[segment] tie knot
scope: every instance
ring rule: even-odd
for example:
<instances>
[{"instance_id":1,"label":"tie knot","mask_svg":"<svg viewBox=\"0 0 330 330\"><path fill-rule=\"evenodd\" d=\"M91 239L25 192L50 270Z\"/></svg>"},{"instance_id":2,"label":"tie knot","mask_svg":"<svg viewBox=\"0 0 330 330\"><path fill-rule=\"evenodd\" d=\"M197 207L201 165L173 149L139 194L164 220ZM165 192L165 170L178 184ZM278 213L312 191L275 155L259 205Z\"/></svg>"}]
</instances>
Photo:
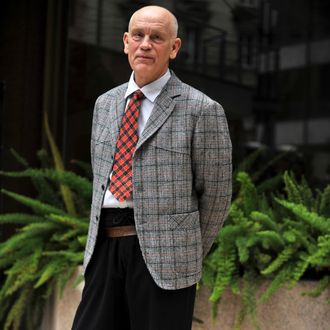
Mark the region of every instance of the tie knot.
<instances>
[{"instance_id":1,"label":"tie knot","mask_svg":"<svg viewBox=\"0 0 330 330\"><path fill-rule=\"evenodd\" d=\"M141 90L136 90L133 94L133 98L138 99L144 98L143 97L144 95Z\"/></svg>"}]
</instances>

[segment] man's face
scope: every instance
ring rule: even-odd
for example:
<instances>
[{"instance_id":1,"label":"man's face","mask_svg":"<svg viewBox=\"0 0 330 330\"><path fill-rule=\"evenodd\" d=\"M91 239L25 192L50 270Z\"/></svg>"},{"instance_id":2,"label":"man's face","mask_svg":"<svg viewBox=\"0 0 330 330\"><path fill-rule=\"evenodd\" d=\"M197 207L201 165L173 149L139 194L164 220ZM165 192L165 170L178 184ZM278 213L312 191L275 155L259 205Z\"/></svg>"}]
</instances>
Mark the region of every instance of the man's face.
<instances>
[{"instance_id":1,"label":"man's face","mask_svg":"<svg viewBox=\"0 0 330 330\"><path fill-rule=\"evenodd\" d=\"M154 81L163 75L167 71L170 59L174 59L181 45L181 39L174 37L173 25L169 14L155 10L138 11L133 17L129 28L129 32L125 33L123 38L124 44L124 51L128 56L128 60L134 73L135 81L140 88Z\"/></svg>"}]
</instances>

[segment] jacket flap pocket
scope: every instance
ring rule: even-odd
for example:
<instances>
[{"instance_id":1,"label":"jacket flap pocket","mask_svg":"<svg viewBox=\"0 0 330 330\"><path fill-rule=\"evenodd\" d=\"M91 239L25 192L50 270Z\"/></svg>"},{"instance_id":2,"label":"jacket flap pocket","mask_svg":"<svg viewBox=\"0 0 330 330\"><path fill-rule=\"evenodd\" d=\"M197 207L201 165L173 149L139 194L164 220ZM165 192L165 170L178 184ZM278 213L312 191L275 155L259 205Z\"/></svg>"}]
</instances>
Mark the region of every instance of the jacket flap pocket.
<instances>
[{"instance_id":1,"label":"jacket flap pocket","mask_svg":"<svg viewBox=\"0 0 330 330\"><path fill-rule=\"evenodd\" d=\"M194 212L175 214L169 215L169 225L170 229L184 229L195 228L199 226L199 211L194 211Z\"/></svg>"},{"instance_id":2,"label":"jacket flap pocket","mask_svg":"<svg viewBox=\"0 0 330 330\"><path fill-rule=\"evenodd\" d=\"M156 134L155 137L150 140L150 145L156 148L167 151L179 153L184 154L190 154L190 142L188 142L185 138L181 138L177 135L175 139L170 139L170 135L168 135L163 133L161 134Z\"/></svg>"}]
</instances>

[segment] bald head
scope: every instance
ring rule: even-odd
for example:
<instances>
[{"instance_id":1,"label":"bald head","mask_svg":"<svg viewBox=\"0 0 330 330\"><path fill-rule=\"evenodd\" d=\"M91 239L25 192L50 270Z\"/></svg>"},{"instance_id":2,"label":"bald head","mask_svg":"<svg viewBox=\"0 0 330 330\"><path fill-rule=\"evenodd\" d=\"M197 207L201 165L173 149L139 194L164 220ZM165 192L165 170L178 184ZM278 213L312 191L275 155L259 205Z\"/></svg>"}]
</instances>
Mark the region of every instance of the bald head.
<instances>
[{"instance_id":1,"label":"bald head","mask_svg":"<svg viewBox=\"0 0 330 330\"><path fill-rule=\"evenodd\" d=\"M159 6L145 6L133 13L129 22L128 30L130 31L133 23L135 19L139 19L140 16L149 16L152 20L152 17L157 17L162 16L163 18L167 23L172 37L176 39L178 32L178 23L176 18L173 13L166 9L166 8Z\"/></svg>"},{"instance_id":2,"label":"bald head","mask_svg":"<svg viewBox=\"0 0 330 330\"><path fill-rule=\"evenodd\" d=\"M181 39L177 37L177 21L173 14L165 8L157 6L146 6L135 12L130 19L128 32L125 32L123 38L124 48L124 52L128 55L128 59L131 67L134 72L134 80L140 88L156 80L167 72L169 65L169 61L175 59L178 52L181 46Z\"/></svg>"}]
</instances>

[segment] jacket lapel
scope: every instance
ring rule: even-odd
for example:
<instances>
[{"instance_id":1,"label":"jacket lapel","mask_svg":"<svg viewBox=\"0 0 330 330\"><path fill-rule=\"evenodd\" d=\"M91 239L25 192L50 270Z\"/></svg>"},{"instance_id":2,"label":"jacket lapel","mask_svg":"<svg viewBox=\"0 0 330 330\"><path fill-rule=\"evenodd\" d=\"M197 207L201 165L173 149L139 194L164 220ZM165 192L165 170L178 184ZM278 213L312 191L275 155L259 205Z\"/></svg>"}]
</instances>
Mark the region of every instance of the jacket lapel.
<instances>
[{"instance_id":1,"label":"jacket lapel","mask_svg":"<svg viewBox=\"0 0 330 330\"><path fill-rule=\"evenodd\" d=\"M126 85L119 89L116 96L111 98L107 103L106 106L108 108L109 114L107 118L107 123L103 138L101 139L105 142L109 142L111 146L112 145L116 146L116 141L118 136L121 123L124 112L126 99L125 101L124 96L128 85Z\"/></svg>"},{"instance_id":2,"label":"jacket lapel","mask_svg":"<svg viewBox=\"0 0 330 330\"><path fill-rule=\"evenodd\" d=\"M154 108L147 122L144 130L136 146L136 150L149 138L157 131L171 114L174 108L176 103L174 98L180 95L181 88L181 81L177 78L173 72L171 72L172 76L168 82L165 86L163 90L156 99Z\"/></svg>"}]
</instances>

